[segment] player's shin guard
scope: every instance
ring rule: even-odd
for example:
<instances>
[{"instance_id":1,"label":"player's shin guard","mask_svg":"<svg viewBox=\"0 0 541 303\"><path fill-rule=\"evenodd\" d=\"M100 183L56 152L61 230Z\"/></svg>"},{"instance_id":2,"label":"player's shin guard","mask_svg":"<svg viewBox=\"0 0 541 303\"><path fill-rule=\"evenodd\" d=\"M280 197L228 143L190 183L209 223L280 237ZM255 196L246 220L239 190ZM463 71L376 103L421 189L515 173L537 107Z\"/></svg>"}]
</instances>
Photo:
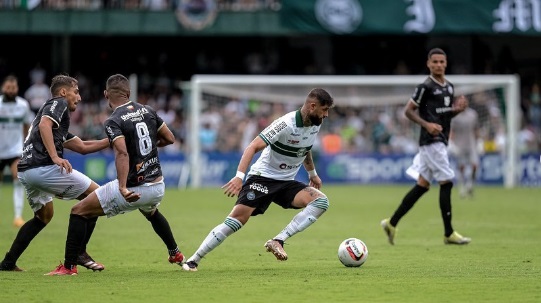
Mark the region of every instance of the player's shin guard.
<instances>
[{"instance_id":1,"label":"player's shin guard","mask_svg":"<svg viewBox=\"0 0 541 303\"><path fill-rule=\"evenodd\" d=\"M193 256L188 259L188 261L193 261L199 263L202 258L218 246L229 236L240 229L243 225L240 221L236 219L231 217L227 217L223 223L215 227L208 235L201 244Z\"/></svg>"},{"instance_id":2,"label":"player's shin guard","mask_svg":"<svg viewBox=\"0 0 541 303\"><path fill-rule=\"evenodd\" d=\"M18 259L22 254L36 235L47 225L36 217L35 217L25 223L19 230L15 239L10 249L6 255L4 261L9 264L15 264Z\"/></svg>"},{"instance_id":3,"label":"player's shin guard","mask_svg":"<svg viewBox=\"0 0 541 303\"><path fill-rule=\"evenodd\" d=\"M78 256L82 248L85 244L87 233L88 224L89 220L79 215L71 214L70 216L66 242L65 253L65 260L64 265L66 268L70 268L76 265Z\"/></svg>"},{"instance_id":4,"label":"player's shin guard","mask_svg":"<svg viewBox=\"0 0 541 303\"><path fill-rule=\"evenodd\" d=\"M453 185L452 181L444 184L440 185L440 194L439 198L441 215L443 220L445 233L445 237L449 237L453 232L452 222L451 191Z\"/></svg>"},{"instance_id":5,"label":"player's shin guard","mask_svg":"<svg viewBox=\"0 0 541 303\"><path fill-rule=\"evenodd\" d=\"M400 205L390 219L390 223L394 228L398 223L398 222L414 205L419 199L423 195L428 191L428 188L423 187L417 184L406 194L406 195L403 199Z\"/></svg>"},{"instance_id":6,"label":"player's shin guard","mask_svg":"<svg viewBox=\"0 0 541 303\"><path fill-rule=\"evenodd\" d=\"M161 213L157 208L153 215L146 217L151 223L153 228L156 233L162 240L170 252L177 250L177 244L173 235L169 224L167 220Z\"/></svg>"},{"instance_id":7,"label":"player's shin guard","mask_svg":"<svg viewBox=\"0 0 541 303\"><path fill-rule=\"evenodd\" d=\"M311 225L327 210L329 206L329 202L327 197L319 197L308 204L302 211L298 213L284 229L275 237L273 239L284 241L299 232L303 231Z\"/></svg>"},{"instance_id":8,"label":"player's shin guard","mask_svg":"<svg viewBox=\"0 0 541 303\"><path fill-rule=\"evenodd\" d=\"M13 183L14 188L13 191L14 214L14 218L18 218L22 217L22 215L24 204L24 189L22 185L19 180L14 180Z\"/></svg>"}]
</instances>

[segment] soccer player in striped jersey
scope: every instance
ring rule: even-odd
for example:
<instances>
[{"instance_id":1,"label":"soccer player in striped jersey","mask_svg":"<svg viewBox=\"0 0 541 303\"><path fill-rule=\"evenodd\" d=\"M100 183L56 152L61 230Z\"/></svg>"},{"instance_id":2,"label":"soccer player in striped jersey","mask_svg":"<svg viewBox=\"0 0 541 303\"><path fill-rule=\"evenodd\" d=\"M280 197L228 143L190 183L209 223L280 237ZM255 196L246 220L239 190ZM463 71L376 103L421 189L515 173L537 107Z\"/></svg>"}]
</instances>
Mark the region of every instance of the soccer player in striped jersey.
<instances>
[{"instance_id":1,"label":"soccer player in striped jersey","mask_svg":"<svg viewBox=\"0 0 541 303\"><path fill-rule=\"evenodd\" d=\"M24 200L23 187L17 177L17 165L23 150L23 142L34 115L30 109L29 104L25 99L18 96L19 87L17 78L12 75L6 77L1 87L2 93L0 97L0 137L4 139L0 141L0 183L2 183L4 167L9 165L13 181L14 227L21 227L25 222L22 217L24 205Z\"/></svg>"},{"instance_id":2,"label":"soccer player in striped jersey","mask_svg":"<svg viewBox=\"0 0 541 303\"><path fill-rule=\"evenodd\" d=\"M229 197L238 196L236 203L232 210L222 223L216 226L203 241L198 249L187 261L183 266L183 270L196 271L201 259L223 242L228 237L245 225L250 217L263 214L273 201L284 209L301 209L284 229L264 244L267 251L273 253L278 260L285 261L288 257L283 247L284 243L287 239L309 227L329 208L329 202L327 196L320 191L322 183L316 172L311 150L322 123L333 106L334 101L328 92L320 88L316 88L310 91L303 105L299 110L291 112L275 120L254 139L244 151L238 166L236 176L223 186L225 194ZM309 185L305 184L294 179L302 165L309 174ZM255 163L251 166L244 184L245 174L255 154L262 151L261 155Z\"/></svg>"}]
</instances>

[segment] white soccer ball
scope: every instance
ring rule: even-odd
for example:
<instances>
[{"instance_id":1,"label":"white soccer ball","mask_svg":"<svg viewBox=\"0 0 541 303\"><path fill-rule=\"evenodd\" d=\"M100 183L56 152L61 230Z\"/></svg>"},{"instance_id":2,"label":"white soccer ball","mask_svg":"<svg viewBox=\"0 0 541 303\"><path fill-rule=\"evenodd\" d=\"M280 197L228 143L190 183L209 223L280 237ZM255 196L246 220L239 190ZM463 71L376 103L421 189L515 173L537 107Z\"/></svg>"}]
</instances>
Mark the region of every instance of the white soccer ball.
<instances>
[{"instance_id":1,"label":"white soccer ball","mask_svg":"<svg viewBox=\"0 0 541 303\"><path fill-rule=\"evenodd\" d=\"M342 264L348 267L358 267L364 264L368 256L368 250L366 244L362 240L355 238L348 238L342 242L339 246L338 251L338 257Z\"/></svg>"}]
</instances>

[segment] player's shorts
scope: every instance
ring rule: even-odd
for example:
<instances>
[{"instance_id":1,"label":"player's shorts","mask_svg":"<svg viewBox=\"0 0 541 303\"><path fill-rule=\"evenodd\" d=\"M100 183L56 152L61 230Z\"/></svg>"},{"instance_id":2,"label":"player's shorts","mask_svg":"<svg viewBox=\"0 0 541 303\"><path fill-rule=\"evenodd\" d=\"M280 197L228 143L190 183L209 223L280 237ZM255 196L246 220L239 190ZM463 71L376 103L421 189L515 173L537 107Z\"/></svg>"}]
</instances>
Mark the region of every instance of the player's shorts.
<instances>
[{"instance_id":1,"label":"player's shorts","mask_svg":"<svg viewBox=\"0 0 541 303\"><path fill-rule=\"evenodd\" d=\"M437 142L427 145L420 146L419 151L419 164L418 171L421 176L429 182L434 179L439 182L452 180L455 176L454 172L450 165L446 144L441 142Z\"/></svg>"},{"instance_id":2,"label":"player's shorts","mask_svg":"<svg viewBox=\"0 0 541 303\"><path fill-rule=\"evenodd\" d=\"M21 158L19 157L11 157L13 158L1 159L0 160L0 174L1 174L6 166L11 167L12 164L19 159Z\"/></svg>"},{"instance_id":3,"label":"player's shorts","mask_svg":"<svg viewBox=\"0 0 541 303\"><path fill-rule=\"evenodd\" d=\"M420 154L418 153L414 156L412 165L406 170L406 174L415 180L417 180L419 177L419 171L421 166L420 161Z\"/></svg>"},{"instance_id":4,"label":"player's shorts","mask_svg":"<svg viewBox=\"0 0 541 303\"><path fill-rule=\"evenodd\" d=\"M100 202L102 208L107 217L111 217L138 209L147 214L151 212L157 208L162 200L165 192L165 184L162 177L161 181L153 183L148 183L135 187L127 188L131 191L141 194L140 199L134 202L127 202L122 195L119 190L118 180L111 181L100 187L95 191Z\"/></svg>"},{"instance_id":5,"label":"player's shorts","mask_svg":"<svg viewBox=\"0 0 541 303\"><path fill-rule=\"evenodd\" d=\"M291 205L296 195L296 194L308 186L301 182L294 180L289 180L285 181L272 179L260 176L250 175L244 184L239 194L236 204L240 204L255 208L255 209L251 215L254 216L265 213L265 212L272 202L276 203L285 209L298 208Z\"/></svg>"},{"instance_id":6,"label":"player's shorts","mask_svg":"<svg viewBox=\"0 0 541 303\"><path fill-rule=\"evenodd\" d=\"M474 165L478 165L479 163L479 156L477 150L474 148L469 148L467 149L458 149L454 155L454 157L457 163L457 165L461 166Z\"/></svg>"},{"instance_id":7,"label":"player's shorts","mask_svg":"<svg viewBox=\"0 0 541 303\"><path fill-rule=\"evenodd\" d=\"M90 186L92 182L90 178L74 169L68 174L57 165L50 165L29 169L18 173L18 178L25 188L26 194L30 205L34 212L38 211L46 204L52 201L54 197L61 199L70 200L75 199L82 195Z\"/></svg>"}]
</instances>

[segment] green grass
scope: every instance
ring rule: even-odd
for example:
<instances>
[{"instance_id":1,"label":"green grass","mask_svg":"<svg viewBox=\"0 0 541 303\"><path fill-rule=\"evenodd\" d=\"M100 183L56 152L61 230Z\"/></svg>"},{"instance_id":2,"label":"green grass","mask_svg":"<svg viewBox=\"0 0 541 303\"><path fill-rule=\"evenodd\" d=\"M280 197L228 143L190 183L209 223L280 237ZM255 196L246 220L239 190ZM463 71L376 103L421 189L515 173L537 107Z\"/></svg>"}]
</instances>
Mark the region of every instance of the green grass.
<instances>
[{"instance_id":1,"label":"green grass","mask_svg":"<svg viewBox=\"0 0 541 303\"><path fill-rule=\"evenodd\" d=\"M0 302L307 302L541 302L541 189L526 188L510 190L491 187L479 187L473 200L460 200L454 190L453 213L454 228L464 235L472 237L473 241L469 246L447 246L443 244L443 228L439 212L437 186L425 195L400 223L395 246L389 246L379 224L380 220L391 215L408 188L403 186L328 186L323 189L332 202L329 211L308 229L289 240L285 248L289 255L289 261L279 262L263 249L264 242L278 233L297 212L272 205L265 215L252 218L245 227L229 238L201 262L198 272L182 272L178 266L168 264L165 247L146 220L137 212L99 220L88 250L94 258L107 266L105 271L97 274L79 267L79 276L67 277L42 276L62 261L69 210L73 202L55 200L55 218L35 239L17 263L26 273L0 272ZM233 199L225 197L219 188L198 190L168 190L160 209L168 219L181 249L189 257L213 227L222 222L234 203ZM358 237L368 245L369 258L361 268L346 268L339 263L336 255L339 243L347 237ZM0 252L7 251L17 231L12 225L11 189L5 186L0 194ZM25 217L30 219L31 211L25 206Z\"/></svg>"}]
</instances>

